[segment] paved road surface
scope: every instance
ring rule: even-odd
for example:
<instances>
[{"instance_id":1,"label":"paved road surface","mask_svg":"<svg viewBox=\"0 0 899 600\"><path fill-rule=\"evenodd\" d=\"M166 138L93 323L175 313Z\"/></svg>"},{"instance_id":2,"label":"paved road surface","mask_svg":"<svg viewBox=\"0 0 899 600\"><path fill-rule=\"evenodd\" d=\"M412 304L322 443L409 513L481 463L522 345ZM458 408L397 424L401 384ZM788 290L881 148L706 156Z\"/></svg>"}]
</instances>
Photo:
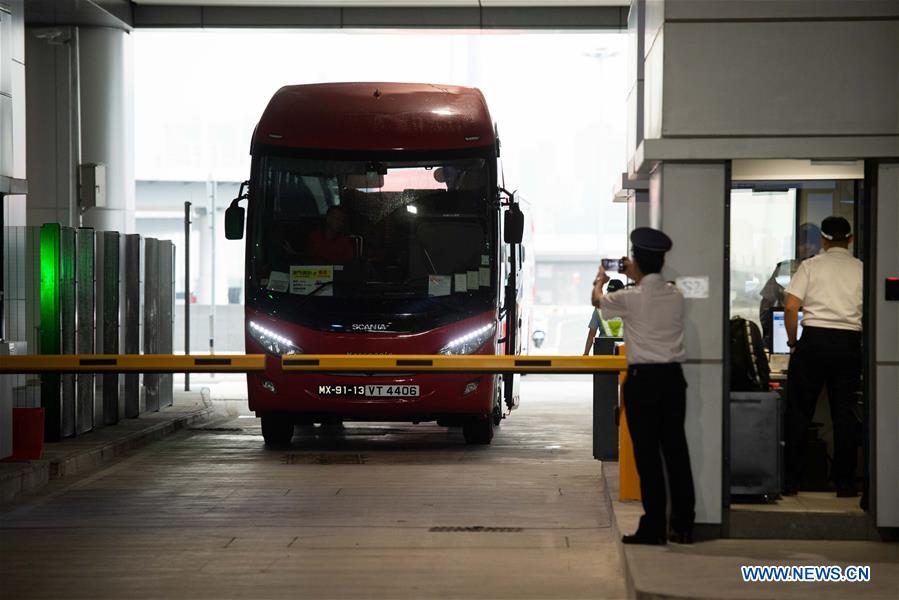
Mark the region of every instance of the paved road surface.
<instances>
[{"instance_id":1,"label":"paved road surface","mask_svg":"<svg viewBox=\"0 0 899 600\"><path fill-rule=\"evenodd\" d=\"M0 513L0 574L4 598L622 598L625 587L601 487L598 463L591 458L590 387L588 381L525 379L522 408L505 421L491 447L466 447L460 432L426 425L352 423L343 432L298 429L291 448L278 451L263 449L258 419L232 416L207 428L179 433L112 465L76 479L56 480L39 495L24 499Z\"/></svg>"}]
</instances>

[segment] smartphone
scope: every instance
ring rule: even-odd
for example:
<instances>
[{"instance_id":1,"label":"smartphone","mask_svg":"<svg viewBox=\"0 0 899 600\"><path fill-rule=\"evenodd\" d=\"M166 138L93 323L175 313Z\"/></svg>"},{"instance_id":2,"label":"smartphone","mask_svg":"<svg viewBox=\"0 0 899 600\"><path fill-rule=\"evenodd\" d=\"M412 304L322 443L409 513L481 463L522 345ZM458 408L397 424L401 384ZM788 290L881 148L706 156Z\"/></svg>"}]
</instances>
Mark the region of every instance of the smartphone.
<instances>
[{"instance_id":1,"label":"smartphone","mask_svg":"<svg viewBox=\"0 0 899 600\"><path fill-rule=\"evenodd\" d=\"M624 273L624 265L622 259L605 259L605 258L601 260L602 267L607 271L611 271L620 273Z\"/></svg>"}]
</instances>

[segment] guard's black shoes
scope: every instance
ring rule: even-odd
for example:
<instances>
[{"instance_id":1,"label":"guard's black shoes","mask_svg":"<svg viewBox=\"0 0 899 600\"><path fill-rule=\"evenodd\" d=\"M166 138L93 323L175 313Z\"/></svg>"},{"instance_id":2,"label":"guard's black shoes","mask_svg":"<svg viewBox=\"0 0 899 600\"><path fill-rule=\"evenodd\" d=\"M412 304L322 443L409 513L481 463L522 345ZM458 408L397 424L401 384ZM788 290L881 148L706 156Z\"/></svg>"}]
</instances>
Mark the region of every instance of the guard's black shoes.
<instances>
[{"instance_id":1,"label":"guard's black shoes","mask_svg":"<svg viewBox=\"0 0 899 600\"><path fill-rule=\"evenodd\" d=\"M786 484L783 489L781 493L782 496L795 496L798 492L798 487L790 484Z\"/></svg>"},{"instance_id":2,"label":"guard's black shoes","mask_svg":"<svg viewBox=\"0 0 899 600\"><path fill-rule=\"evenodd\" d=\"M668 540L673 543L682 544L693 544L693 537L692 528L684 531L680 532L672 530L669 534Z\"/></svg>"},{"instance_id":3,"label":"guard's black shoes","mask_svg":"<svg viewBox=\"0 0 899 600\"><path fill-rule=\"evenodd\" d=\"M622 536L622 543L625 544L661 545L666 545L667 542L664 536L649 535L639 532L634 533L634 534Z\"/></svg>"}]
</instances>

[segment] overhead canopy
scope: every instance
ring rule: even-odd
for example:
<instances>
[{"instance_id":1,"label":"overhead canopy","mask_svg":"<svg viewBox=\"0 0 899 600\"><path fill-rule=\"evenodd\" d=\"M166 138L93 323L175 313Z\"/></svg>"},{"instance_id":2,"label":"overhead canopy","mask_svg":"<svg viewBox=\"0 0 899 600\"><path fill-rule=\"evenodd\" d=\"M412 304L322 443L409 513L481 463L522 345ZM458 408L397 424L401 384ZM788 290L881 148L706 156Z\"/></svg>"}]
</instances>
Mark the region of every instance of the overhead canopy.
<instances>
[{"instance_id":1,"label":"overhead canopy","mask_svg":"<svg viewBox=\"0 0 899 600\"><path fill-rule=\"evenodd\" d=\"M347 1L329 0L29 0L25 5L26 24L31 25L83 25L119 27L124 29L177 27L218 28L426 28L489 29L625 29L629 0L351 0Z\"/></svg>"}]
</instances>

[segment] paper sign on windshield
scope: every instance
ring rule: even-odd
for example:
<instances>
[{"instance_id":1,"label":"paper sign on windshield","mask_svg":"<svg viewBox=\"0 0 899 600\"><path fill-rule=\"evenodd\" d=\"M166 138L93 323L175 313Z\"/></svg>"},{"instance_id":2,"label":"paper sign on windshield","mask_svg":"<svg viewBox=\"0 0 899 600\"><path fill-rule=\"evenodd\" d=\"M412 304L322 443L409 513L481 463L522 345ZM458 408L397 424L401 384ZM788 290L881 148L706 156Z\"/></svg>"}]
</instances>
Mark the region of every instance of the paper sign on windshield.
<instances>
[{"instance_id":1,"label":"paper sign on windshield","mask_svg":"<svg viewBox=\"0 0 899 600\"><path fill-rule=\"evenodd\" d=\"M451 294L452 280L451 276L445 275L428 275L428 296L447 296Z\"/></svg>"},{"instance_id":2,"label":"paper sign on windshield","mask_svg":"<svg viewBox=\"0 0 899 600\"><path fill-rule=\"evenodd\" d=\"M332 286L321 287L325 284L333 282L333 274L334 270L333 266L301 265L300 266L292 265L290 268L290 294L296 294L307 295L313 292L317 295L324 296L333 296L333 290Z\"/></svg>"},{"instance_id":3,"label":"paper sign on windshield","mask_svg":"<svg viewBox=\"0 0 899 600\"><path fill-rule=\"evenodd\" d=\"M289 288L289 277L288 273L279 271L272 271L268 280L267 289L272 291L283 292L287 292Z\"/></svg>"},{"instance_id":4,"label":"paper sign on windshield","mask_svg":"<svg viewBox=\"0 0 899 600\"><path fill-rule=\"evenodd\" d=\"M479 270L479 283L481 287L490 287L491 271L489 267L481 267Z\"/></svg>"}]
</instances>

